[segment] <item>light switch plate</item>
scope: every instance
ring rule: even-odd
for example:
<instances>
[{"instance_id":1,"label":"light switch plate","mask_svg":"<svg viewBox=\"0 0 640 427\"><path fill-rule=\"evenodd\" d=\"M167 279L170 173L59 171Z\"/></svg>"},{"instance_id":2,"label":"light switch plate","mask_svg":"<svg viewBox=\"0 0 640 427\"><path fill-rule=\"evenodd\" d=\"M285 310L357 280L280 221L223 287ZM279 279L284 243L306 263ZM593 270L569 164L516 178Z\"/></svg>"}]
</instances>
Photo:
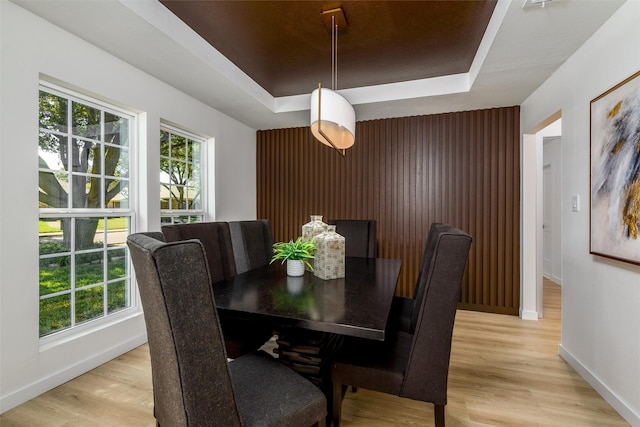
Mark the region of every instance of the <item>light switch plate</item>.
<instances>
[{"instance_id":1,"label":"light switch plate","mask_svg":"<svg viewBox=\"0 0 640 427\"><path fill-rule=\"evenodd\" d=\"M578 195L573 195L572 198L572 211L575 212L579 212L580 210L580 196Z\"/></svg>"}]
</instances>

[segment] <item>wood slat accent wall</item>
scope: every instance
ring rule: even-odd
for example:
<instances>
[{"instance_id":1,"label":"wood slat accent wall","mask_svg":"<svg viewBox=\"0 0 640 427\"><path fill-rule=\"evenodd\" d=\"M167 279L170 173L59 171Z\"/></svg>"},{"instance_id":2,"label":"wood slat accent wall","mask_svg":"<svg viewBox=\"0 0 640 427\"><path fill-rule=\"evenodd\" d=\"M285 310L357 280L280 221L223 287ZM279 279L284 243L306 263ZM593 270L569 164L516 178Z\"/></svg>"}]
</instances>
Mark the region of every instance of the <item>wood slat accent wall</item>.
<instances>
[{"instance_id":1,"label":"wood slat accent wall","mask_svg":"<svg viewBox=\"0 0 640 427\"><path fill-rule=\"evenodd\" d=\"M257 216L272 221L275 241L289 240L301 235L301 226L309 220L311 214L323 215L323 219L376 219L379 257L402 258L403 265L396 294L412 296L427 233L432 222L450 223L468 232L473 240L459 307L463 308L517 315L519 310L520 173L519 160L519 106L483 110L357 122L356 141L344 158L312 137L308 127L257 131Z\"/></svg>"}]
</instances>

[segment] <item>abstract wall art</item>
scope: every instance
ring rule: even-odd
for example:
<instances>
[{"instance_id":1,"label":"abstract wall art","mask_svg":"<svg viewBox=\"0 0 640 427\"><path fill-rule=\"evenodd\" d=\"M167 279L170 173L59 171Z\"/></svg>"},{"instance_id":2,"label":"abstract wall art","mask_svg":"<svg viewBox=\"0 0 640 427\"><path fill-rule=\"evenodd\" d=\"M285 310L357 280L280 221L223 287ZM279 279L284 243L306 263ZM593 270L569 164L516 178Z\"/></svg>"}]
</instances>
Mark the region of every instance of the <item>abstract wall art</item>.
<instances>
[{"instance_id":1,"label":"abstract wall art","mask_svg":"<svg viewBox=\"0 0 640 427\"><path fill-rule=\"evenodd\" d=\"M640 265L640 71L591 101L591 186L590 253L631 263Z\"/></svg>"}]
</instances>

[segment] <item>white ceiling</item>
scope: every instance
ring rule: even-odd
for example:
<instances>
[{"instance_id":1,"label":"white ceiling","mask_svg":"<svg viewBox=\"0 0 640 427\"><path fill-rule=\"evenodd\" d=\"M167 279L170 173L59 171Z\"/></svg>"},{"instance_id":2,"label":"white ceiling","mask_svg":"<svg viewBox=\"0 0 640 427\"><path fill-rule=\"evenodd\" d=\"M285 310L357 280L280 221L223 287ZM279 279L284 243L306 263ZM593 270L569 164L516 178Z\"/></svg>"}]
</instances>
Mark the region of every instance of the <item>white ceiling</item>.
<instances>
[{"instance_id":1,"label":"white ceiling","mask_svg":"<svg viewBox=\"0 0 640 427\"><path fill-rule=\"evenodd\" d=\"M548 0L545 6L523 7L524 0L498 0L491 22L469 73L432 79L339 91L354 104L358 121L392 117L398 117L519 105L541 84L617 10L625 0ZM266 129L305 126L309 120L309 94L283 98L274 98L219 53L156 0L104 0L82 1L56 0L11 0L49 21L220 111L255 129Z\"/></svg>"}]
</instances>

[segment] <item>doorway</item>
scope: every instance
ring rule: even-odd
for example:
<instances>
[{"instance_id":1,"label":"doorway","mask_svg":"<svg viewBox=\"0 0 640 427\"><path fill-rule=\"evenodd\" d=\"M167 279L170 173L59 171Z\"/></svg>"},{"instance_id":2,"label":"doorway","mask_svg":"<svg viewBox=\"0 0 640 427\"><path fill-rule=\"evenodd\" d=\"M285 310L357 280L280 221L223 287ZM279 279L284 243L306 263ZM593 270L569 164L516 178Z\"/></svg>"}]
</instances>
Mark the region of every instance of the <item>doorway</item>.
<instances>
[{"instance_id":1,"label":"doorway","mask_svg":"<svg viewBox=\"0 0 640 427\"><path fill-rule=\"evenodd\" d=\"M543 229L543 276L549 278L552 274L554 257L553 256L553 244L552 246L554 228L553 227L553 196L552 198L553 173L552 164L545 164L543 167L543 221L542 225Z\"/></svg>"},{"instance_id":2,"label":"doorway","mask_svg":"<svg viewBox=\"0 0 640 427\"><path fill-rule=\"evenodd\" d=\"M542 173L542 253L542 276L560 285L562 262L562 195L561 164L561 148L560 123L554 124L542 131L546 133L557 133L558 135L542 137L543 152ZM539 317L543 317L543 287L540 283L537 290Z\"/></svg>"},{"instance_id":3,"label":"doorway","mask_svg":"<svg viewBox=\"0 0 640 427\"><path fill-rule=\"evenodd\" d=\"M543 275L548 269L549 277L557 280L557 271L561 271L562 250L561 245L561 210L562 206L561 163L561 112L559 111L523 135L521 155L522 163L522 186L521 217L522 233L521 258L522 270L520 318L528 320L536 320L543 316ZM545 244L545 234L543 226L545 222L545 165L549 165L547 179L547 197L552 200L547 203L547 220L550 224L548 240ZM548 147L554 148L544 153L545 137Z\"/></svg>"},{"instance_id":4,"label":"doorway","mask_svg":"<svg viewBox=\"0 0 640 427\"><path fill-rule=\"evenodd\" d=\"M555 283L561 286L562 274L562 180L562 141L561 136L543 137L543 254L543 275Z\"/></svg>"}]
</instances>

